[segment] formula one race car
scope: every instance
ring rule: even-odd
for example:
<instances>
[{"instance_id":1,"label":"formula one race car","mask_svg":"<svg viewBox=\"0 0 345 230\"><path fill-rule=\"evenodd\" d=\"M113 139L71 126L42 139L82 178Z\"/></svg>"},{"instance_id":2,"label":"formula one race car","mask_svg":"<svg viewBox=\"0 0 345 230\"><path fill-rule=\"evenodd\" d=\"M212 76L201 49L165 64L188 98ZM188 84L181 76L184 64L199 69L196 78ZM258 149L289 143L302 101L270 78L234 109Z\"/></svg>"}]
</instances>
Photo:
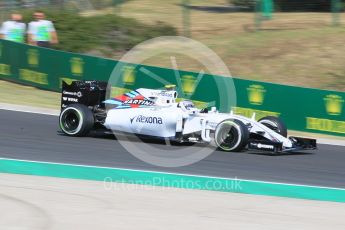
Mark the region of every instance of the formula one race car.
<instances>
[{"instance_id":1,"label":"formula one race car","mask_svg":"<svg viewBox=\"0 0 345 230\"><path fill-rule=\"evenodd\" d=\"M59 119L61 131L70 136L86 136L91 130L101 128L105 130L110 130L139 135L145 135L157 138L168 138L173 141L182 142L208 143L212 141L221 149L225 151L240 151L246 149L260 151L267 151L273 153L316 149L316 140L297 137L287 137L287 128L279 118L270 116L256 121L254 117L249 118L231 113L219 113L215 108L198 110L191 101L183 100L177 103L177 92L173 89L157 90L141 88L110 99L106 99L107 83L98 81L75 81L69 85L63 82L61 105L61 113Z\"/></svg>"}]
</instances>

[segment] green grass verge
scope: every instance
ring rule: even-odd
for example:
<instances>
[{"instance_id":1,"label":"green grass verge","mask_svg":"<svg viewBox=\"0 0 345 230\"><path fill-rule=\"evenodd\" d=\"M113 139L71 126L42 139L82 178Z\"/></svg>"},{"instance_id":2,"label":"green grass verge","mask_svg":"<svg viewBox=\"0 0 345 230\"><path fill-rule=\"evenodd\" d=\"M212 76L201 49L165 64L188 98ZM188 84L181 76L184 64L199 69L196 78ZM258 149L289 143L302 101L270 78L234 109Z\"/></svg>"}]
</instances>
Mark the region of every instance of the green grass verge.
<instances>
[{"instance_id":1,"label":"green grass verge","mask_svg":"<svg viewBox=\"0 0 345 230\"><path fill-rule=\"evenodd\" d=\"M60 107L61 94L53 92L42 90L37 89L33 87L21 85L5 81L0 81L0 103L5 103L17 105L23 105L37 107L53 109L59 109Z\"/></svg>"}]
</instances>

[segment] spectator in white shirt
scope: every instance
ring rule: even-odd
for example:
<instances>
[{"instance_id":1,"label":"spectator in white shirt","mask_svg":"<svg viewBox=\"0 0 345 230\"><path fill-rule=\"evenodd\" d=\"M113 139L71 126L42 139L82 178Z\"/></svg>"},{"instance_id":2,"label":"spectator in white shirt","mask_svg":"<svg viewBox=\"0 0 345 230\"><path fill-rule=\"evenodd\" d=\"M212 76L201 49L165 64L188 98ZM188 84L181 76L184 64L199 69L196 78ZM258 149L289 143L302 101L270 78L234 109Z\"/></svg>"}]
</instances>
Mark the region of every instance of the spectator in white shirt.
<instances>
[{"instance_id":1,"label":"spectator in white shirt","mask_svg":"<svg viewBox=\"0 0 345 230\"><path fill-rule=\"evenodd\" d=\"M22 15L20 14L12 14L11 16L11 20L4 22L1 27L0 32L0 38L3 39L16 42L21 42L22 44L25 40L24 37L25 39L26 24L22 22Z\"/></svg>"},{"instance_id":2,"label":"spectator in white shirt","mask_svg":"<svg viewBox=\"0 0 345 230\"><path fill-rule=\"evenodd\" d=\"M28 44L33 45L50 48L52 44L53 45L58 44L58 37L56 31L52 22L47 20L45 20L45 14L42 12L38 11L34 13L34 15L35 21L30 22L28 28Z\"/></svg>"}]
</instances>

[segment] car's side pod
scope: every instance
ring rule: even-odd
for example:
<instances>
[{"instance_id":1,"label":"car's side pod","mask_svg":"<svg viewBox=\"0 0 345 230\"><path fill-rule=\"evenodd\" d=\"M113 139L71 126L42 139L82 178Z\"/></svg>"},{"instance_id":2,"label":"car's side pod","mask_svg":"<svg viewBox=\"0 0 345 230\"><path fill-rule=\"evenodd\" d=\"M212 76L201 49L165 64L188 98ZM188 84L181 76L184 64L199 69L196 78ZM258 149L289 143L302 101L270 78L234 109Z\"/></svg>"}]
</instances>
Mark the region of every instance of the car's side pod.
<instances>
[{"instance_id":1,"label":"car's side pod","mask_svg":"<svg viewBox=\"0 0 345 230\"><path fill-rule=\"evenodd\" d=\"M107 82L97 81L73 81L70 85L64 81L62 82L61 109L62 110L71 104L82 104L86 106L94 106L101 105L104 100L105 100L107 91Z\"/></svg>"}]
</instances>

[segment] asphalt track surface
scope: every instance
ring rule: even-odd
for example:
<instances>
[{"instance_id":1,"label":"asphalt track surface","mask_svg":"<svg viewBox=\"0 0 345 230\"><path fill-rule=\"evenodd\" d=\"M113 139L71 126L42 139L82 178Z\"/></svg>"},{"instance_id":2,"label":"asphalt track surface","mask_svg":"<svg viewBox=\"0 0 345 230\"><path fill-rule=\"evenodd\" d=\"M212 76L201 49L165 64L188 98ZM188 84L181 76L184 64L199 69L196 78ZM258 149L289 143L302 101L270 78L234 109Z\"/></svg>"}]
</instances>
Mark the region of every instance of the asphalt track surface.
<instances>
[{"instance_id":1,"label":"asphalt track surface","mask_svg":"<svg viewBox=\"0 0 345 230\"><path fill-rule=\"evenodd\" d=\"M307 151L294 154L275 156L266 155L255 153L228 153L220 151L216 151L206 158L194 164L188 166L173 168L159 167L148 164L136 158L125 150L115 138L96 135L92 137L75 138L62 135L58 127L58 117L46 115L0 110L0 158L8 158L25 160L86 165L167 172L209 176L255 180L332 187L345 188L345 147L340 146L320 145L317 151ZM157 147L157 151L168 148L184 148L177 146L166 146L161 143L150 143Z\"/></svg>"}]
</instances>

